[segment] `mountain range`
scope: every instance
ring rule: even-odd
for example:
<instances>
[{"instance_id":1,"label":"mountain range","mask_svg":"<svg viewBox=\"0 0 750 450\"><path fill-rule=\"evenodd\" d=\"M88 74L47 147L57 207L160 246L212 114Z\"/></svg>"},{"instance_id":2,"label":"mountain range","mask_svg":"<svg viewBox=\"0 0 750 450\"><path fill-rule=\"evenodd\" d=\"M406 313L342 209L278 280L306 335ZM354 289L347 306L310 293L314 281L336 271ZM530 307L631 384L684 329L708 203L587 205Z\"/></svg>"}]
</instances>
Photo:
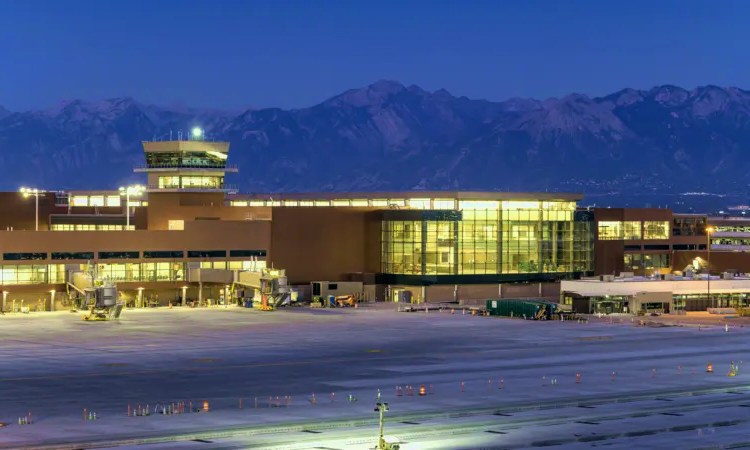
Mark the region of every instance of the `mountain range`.
<instances>
[{"instance_id":1,"label":"mountain range","mask_svg":"<svg viewBox=\"0 0 750 450\"><path fill-rule=\"evenodd\" d=\"M433 92L391 81L380 81L360 89L353 89L308 108L285 110L276 108L248 109L241 112L191 108L186 106L158 107L124 97L94 102L79 100L68 101L44 110L9 112L0 106L0 163L5 169L0 180L0 189L14 190L23 184L48 189L110 189L124 183L144 180L132 172L133 165L143 162L141 140L163 140L196 126L204 127L208 139L231 142L229 163L240 165L240 172L227 178L243 192L432 190L537 190L585 192L594 196L608 194L677 194L686 190L746 194L750 174L750 91L708 85L690 90L664 84L647 90L625 89L599 98L576 94L544 100L514 98L498 102L457 97L443 89Z\"/></svg>"}]
</instances>

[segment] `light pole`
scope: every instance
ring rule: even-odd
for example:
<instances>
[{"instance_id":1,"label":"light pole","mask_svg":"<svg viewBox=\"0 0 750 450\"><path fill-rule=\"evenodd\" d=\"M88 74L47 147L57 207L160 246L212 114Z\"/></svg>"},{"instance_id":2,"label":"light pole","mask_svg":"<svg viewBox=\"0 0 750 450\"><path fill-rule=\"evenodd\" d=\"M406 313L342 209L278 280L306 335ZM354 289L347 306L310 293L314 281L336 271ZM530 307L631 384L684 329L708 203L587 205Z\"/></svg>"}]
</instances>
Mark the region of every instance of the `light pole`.
<instances>
[{"instance_id":1,"label":"light pole","mask_svg":"<svg viewBox=\"0 0 750 450\"><path fill-rule=\"evenodd\" d=\"M119 190L121 196L125 196L125 204L126 226L126 230L128 230L130 224L129 217L130 219L129 208L129 201L130 197L137 197L141 196L144 191L144 187L140 185L134 185L132 186L124 187L120 187Z\"/></svg>"},{"instance_id":2,"label":"light pole","mask_svg":"<svg viewBox=\"0 0 750 450\"><path fill-rule=\"evenodd\" d=\"M39 230L38 226L39 224L39 195L46 193L46 191L34 188L34 189L22 187L19 192L26 198L30 196L35 196L35 231Z\"/></svg>"},{"instance_id":3,"label":"light pole","mask_svg":"<svg viewBox=\"0 0 750 450\"><path fill-rule=\"evenodd\" d=\"M707 287L707 291L709 303L711 303L710 290L710 278L711 274L710 255L710 249L711 245L710 240L710 236L714 229L713 227L706 227L707 245L707 262L708 270Z\"/></svg>"}]
</instances>

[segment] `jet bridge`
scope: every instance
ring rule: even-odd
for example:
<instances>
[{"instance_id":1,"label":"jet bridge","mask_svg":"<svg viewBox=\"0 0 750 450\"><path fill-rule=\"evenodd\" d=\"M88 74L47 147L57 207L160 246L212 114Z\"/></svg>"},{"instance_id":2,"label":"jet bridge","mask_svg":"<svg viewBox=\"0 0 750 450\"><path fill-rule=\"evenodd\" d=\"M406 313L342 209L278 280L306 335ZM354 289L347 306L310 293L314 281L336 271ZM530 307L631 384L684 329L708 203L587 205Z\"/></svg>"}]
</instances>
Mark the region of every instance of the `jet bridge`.
<instances>
[{"instance_id":1,"label":"jet bridge","mask_svg":"<svg viewBox=\"0 0 750 450\"><path fill-rule=\"evenodd\" d=\"M264 308L276 308L282 306L291 304L292 300L291 290L287 283L287 279L284 270L265 268L260 271L246 271L238 272L238 276L236 277L235 284L252 288L255 290L253 302L254 306Z\"/></svg>"}]
</instances>

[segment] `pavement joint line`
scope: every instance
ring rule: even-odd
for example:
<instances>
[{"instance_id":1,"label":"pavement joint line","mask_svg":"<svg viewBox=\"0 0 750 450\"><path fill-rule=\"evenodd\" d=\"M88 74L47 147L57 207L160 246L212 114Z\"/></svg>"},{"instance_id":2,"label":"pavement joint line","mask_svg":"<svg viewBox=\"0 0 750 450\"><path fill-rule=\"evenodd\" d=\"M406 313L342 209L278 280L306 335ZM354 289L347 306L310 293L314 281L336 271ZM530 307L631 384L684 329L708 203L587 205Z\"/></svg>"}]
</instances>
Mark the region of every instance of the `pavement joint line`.
<instances>
[{"instance_id":1,"label":"pavement joint line","mask_svg":"<svg viewBox=\"0 0 750 450\"><path fill-rule=\"evenodd\" d=\"M209 440L235 437L296 432L307 429L316 430L327 430L347 428L354 428L377 425L377 420L373 418L359 418L359 419L340 421L330 421L324 424L309 421L257 427L236 427L217 430L192 433L164 433L160 436L114 439L103 441L53 443L21 446L16 446L12 448L30 450L70 450L104 448L128 445L139 445L191 441L197 439ZM536 404L523 403L503 408L473 408L460 411L433 413L427 412L406 414L398 416L394 415L389 417L389 422L397 422L436 419L451 419L465 417L473 417L498 413L560 409L575 407L581 402L574 397ZM649 391L638 394L599 396L599 404L616 404L620 398L651 400L661 397L685 397L697 392L722 394L732 390L750 390L748 386L739 384L722 388L711 388L695 390Z\"/></svg>"}]
</instances>

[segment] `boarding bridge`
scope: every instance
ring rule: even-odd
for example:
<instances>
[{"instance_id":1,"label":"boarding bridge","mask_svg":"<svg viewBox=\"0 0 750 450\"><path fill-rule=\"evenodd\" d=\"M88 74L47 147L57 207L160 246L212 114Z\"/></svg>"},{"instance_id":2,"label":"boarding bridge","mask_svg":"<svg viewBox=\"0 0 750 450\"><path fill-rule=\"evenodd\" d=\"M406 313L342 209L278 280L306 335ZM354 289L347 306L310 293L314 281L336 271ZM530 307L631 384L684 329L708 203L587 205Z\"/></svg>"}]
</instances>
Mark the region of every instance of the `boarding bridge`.
<instances>
[{"instance_id":1,"label":"boarding bridge","mask_svg":"<svg viewBox=\"0 0 750 450\"><path fill-rule=\"evenodd\" d=\"M92 283L91 278L86 272L82 271L70 271L69 273L67 285L73 290L77 291L81 296L85 295L85 289L93 287Z\"/></svg>"},{"instance_id":2,"label":"boarding bridge","mask_svg":"<svg viewBox=\"0 0 750 450\"><path fill-rule=\"evenodd\" d=\"M291 293L284 270L272 269L264 269L260 272L252 271L240 271L235 274L235 284L248 287L255 289L258 294L255 296L254 303L261 303L264 295L269 306L278 307L291 302Z\"/></svg>"}]
</instances>

